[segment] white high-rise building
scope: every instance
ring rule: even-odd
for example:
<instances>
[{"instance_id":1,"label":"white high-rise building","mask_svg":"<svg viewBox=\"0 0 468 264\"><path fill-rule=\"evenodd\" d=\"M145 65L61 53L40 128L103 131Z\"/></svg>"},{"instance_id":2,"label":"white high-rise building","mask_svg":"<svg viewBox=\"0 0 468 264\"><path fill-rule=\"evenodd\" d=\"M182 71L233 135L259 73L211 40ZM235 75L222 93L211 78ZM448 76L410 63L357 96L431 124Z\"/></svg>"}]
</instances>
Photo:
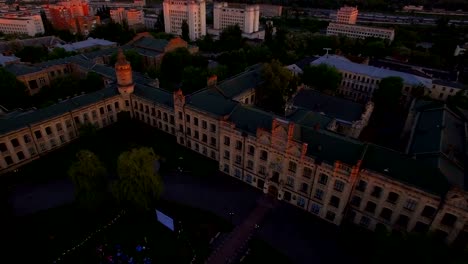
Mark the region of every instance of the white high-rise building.
<instances>
[{"instance_id":1,"label":"white high-rise building","mask_svg":"<svg viewBox=\"0 0 468 264\"><path fill-rule=\"evenodd\" d=\"M165 0L163 4L164 20L165 28L165 32L177 35L181 35L182 31L181 27L184 20L188 22L189 28L189 36L191 40L195 40L205 35L206 35L206 4L204 0Z\"/></svg>"},{"instance_id":2,"label":"white high-rise building","mask_svg":"<svg viewBox=\"0 0 468 264\"><path fill-rule=\"evenodd\" d=\"M230 4L224 2L220 3L214 3L213 20L213 28L216 30L222 30L229 26L238 25L243 32L248 34L259 31L259 23L260 9L258 5L252 5Z\"/></svg>"},{"instance_id":3,"label":"white high-rise building","mask_svg":"<svg viewBox=\"0 0 468 264\"><path fill-rule=\"evenodd\" d=\"M0 32L7 34L25 34L30 36L34 36L37 34L42 34L45 32L42 20L40 15L24 16L15 16L10 15L6 16L0 17Z\"/></svg>"}]
</instances>

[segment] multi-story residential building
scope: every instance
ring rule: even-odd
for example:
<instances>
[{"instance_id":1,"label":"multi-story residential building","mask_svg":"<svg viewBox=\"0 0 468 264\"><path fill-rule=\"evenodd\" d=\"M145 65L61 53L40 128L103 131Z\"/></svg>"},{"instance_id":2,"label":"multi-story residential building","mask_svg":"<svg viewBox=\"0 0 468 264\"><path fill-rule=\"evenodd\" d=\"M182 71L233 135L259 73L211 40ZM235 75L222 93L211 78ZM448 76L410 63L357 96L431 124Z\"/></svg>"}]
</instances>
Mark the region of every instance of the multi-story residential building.
<instances>
[{"instance_id":1,"label":"multi-story residential building","mask_svg":"<svg viewBox=\"0 0 468 264\"><path fill-rule=\"evenodd\" d=\"M372 37L386 39L390 41L393 41L395 34L394 29L381 28L356 25L358 14L358 9L355 7L341 7L337 12L336 22L330 22L325 33L329 36L338 36L343 35L352 38L359 38L363 39Z\"/></svg>"},{"instance_id":2,"label":"multi-story residential building","mask_svg":"<svg viewBox=\"0 0 468 264\"><path fill-rule=\"evenodd\" d=\"M337 18L336 22L338 23L345 24L356 24L358 15L358 10L356 7L352 7L347 6L340 8L337 12Z\"/></svg>"},{"instance_id":3,"label":"multi-story residential building","mask_svg":"<svg viewBox=\"0 0 468 264\"><path fill-rule=\"evenodd\" d=\"M107 1L91 1L88 3L90 12L90 14L96 14L96 13L100 8L107 7L113 9L120 8L131 9L135 9L142 10L145 5L145 1L135 0L132 2L127 2L129 1L124 2L118 1L113 2Z\"/></svg>"},{"instance_id":4,"label":"multi-story residential building","mask_svg":"<svg viewBox=\"0 0 468 264\"><path fill-rule=\"evenodd\" d=\"M189 27L189 36L191 40L195 40L205 35L206 35L206 4L204 0L165 0L163 3L164 20L165 28L165 32L177 35L182 35L182 25L183 21L186 21Z\"/></svg>"},{"instance_id":5,"label":"multi-story residential building","mask_svg":"<svg viewBox=\"0 0 468 264\"><path fill-rule=\"evenodd\" d=\"M100 20L98 16L90 15L88 3L86 1L76 0L70 1L63 1L53 5L47 5L45 8L45 12L49 20L56 29L65 30L69 30L73 33L79 33L85 35L89 34L89 33L95 26L100 24Z\"/></svg>"},{"instance_id":6,"label":"multi-story residential building","mask_svg":"<svg viewBox=\"0 0 468 264\"><path fill-rule=\"evenodd\" d=\"M259 12L260 10L258 5L249 5L229 4L226 2L222 2L220 3L215 3L213 11L213 28L216 30L222 30L229 26L238 25L243 32L248 34L259 31Z\"/></svg>"},{"instance_id":7,"label":"multi-story residential building","mask_svg":"<svg viewBox=\"0 0 468 264\"><path fill-rule=\"evenodd\" d=\"M134 9L127 9L120 7L119 8L111 9L110 12L110 16L112 20L116 23L122 24L124 20L125 21L126 21L129 27L143 27L144 25L144 17L143 19L144 14L142 10Z\"/></svg>"},{"instance_id":8,"label":"multi-story residential building","mask_svg":"<svg viewBox=\"0 0 468 264\"><path fill-rule=\"evenodd\" d=\"M12 15L0 16L0 32L7 34L24 34L30 36L34 36L38 34L44 34L44 28L42 20L40 15L21 16Z\"/></svg>"},{"instance_id":9,"label":"multi-story residential building","mask_svg":"<svg viewBox=\"0 0 468 264\"><path fill-rule=\"evenodd\" d=\"M80 124L90 123L103 127L117 120L119 113L125 113L135 119L173 135L177 143L218 162L221 171L272 196L305 210L331 223L338 225L347 220L372 230L379 227L407 232L421 232L432 231L447 242L468 243L468 193L465 185L450 181L438 170L413 157L375 145L358 141L319 128L297 123L287 117L278 116L261 110L249 104L254 101L252 90L262 82L259 67L254 67L232 78L218 84L215 78L209 78L206 88L189 95L184 95L180 90L173 93L142 83L140 79L132 76L131 67L120 51L115 68L116 87L110 86L102 90L63 101L50 107L29 112L6 114L0 121L0 172L9 171L69 142L78 136Z\"/></svg>"}]
</instances>

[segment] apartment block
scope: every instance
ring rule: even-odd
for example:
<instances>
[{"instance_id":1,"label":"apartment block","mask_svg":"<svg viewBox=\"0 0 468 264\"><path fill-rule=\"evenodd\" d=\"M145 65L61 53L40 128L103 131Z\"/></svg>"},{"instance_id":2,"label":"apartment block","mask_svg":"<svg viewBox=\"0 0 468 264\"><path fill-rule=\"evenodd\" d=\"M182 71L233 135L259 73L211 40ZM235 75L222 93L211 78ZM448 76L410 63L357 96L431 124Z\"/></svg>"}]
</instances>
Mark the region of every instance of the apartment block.
<instances>
[{"instance_id":1,"label":"apartment block","mask_svg":"<svg viewBox=\"0 0 468 264\"><path fill-rule=\"evenodd\" d=\"M258 5L249 5L233 4L229 4L225 2L215 3L213 13L213 28L216 30L222 30L229 26L238 25L243 32L248 34L259 31L259 19L260 9Z\"/></svg>"},{"instance_id":2,"label":"apartment block","mask_svg":"<svg viewBox=\"0 0 468 264\"><path fill-rule=\"evenodd\" d=\"M10 15L0 16L0 32L7 34L24 34L30 36L34 36L38 34L42 34L45 33L43 24L40 15L22 16Z\"/></svg>"}]
</instances>

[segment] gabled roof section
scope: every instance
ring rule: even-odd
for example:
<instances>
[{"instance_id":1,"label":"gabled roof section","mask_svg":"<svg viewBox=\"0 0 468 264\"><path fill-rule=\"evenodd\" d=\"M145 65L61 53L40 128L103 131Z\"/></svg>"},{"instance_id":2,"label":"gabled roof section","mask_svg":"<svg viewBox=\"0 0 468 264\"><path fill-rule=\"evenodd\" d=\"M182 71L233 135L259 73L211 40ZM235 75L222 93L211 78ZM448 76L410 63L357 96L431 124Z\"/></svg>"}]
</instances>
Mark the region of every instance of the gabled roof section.
<instances>
[{"instance_id":1,"label":"gabled roof section","mask_svg":"<svg viewBox=\"0 0 468 264\"><path fill-rule=\"evenodd\" d=\"M303 126L315 128L318 125L321 129L326 129L329 124L334 120L330 117L324 114L320 113L313 112L303 108L298 108L291 114L287 116L289 120L293 121L294 123L299 124Z\"/></svg>"},{"instance_id":2,"label":"gabled roof section","mask_svg":"<svg viewBox=\"0 0 468 264\"><path fill-rule=\"evenodd\" d=\"M135 86L134 93L135 95L149 100L172 108L173 106L173 94L168 91L159 88L151 87L146 85L140 84L136 84Z\"/></svg>"},{"instance_id":3,"label":"gabled roof section","mask_svg":"<svg viewBox=\"0 0 468 264\"><path fill-rule=\"evenodd\" d=\"M396 71L382 68L360 64L352 62L345 58L340 56L334 55L325 55L312 62L315 66L323 63L341 70L358 74L365 75L375 78L379 79L389 77L398 77L402 78L405 84L413 85L417 85L422 84L427 87L431 87L432 82L431 79L426 78L403 72Z\"/></svg>"},{"instance_id":4,"label":"gabled roof section","mask_svg":"<svg viewBox=\"0 0 468 264\"><path fill-rule=\"evenodd\" d=\"M248 68L246 71L239 74L221 82L218 87L227 97L232 98L243 93L244 92L251 89L255 89L259 85L262 83L261 72L261 65L257 64Z\"/></svg>"},{"instance_id":5,"label":"gabled roof section","mask_svg":"<svg viewBox=\"0 0 468 264\"><path fill-rule=\"evenodd\" d=\"M4 134L13 131L56 117L64 114L70 111L84 107L117 95L116 89L112 88L107 88L92 93L86 94L65 100L56 104L40 109L34 111L30 111L23 114L16 114L10 118L6 117L5 119L0 118L0 134Z\"/></svg>"},{"instance_id":6,"label":"gabled roof section","mask_svg":"<svg viewBox=\"0 0 468 264\"><path fill-rule=\"evenodd\" d=\"M370 170L384 175L396 180L404 183L438 195L443 195L449 190L449 183L442 173L438 169L428 166L424 162L413 159L402 153L382 147L376 145L370 144L367 148L362 164L362 168Z\"/></svg>"},{"instance_id":7,"label":"gabled roof section","mask_svg":"<svg viewBox=\"0 0 468 264\"><path fill-rule=\"evenodd\" d=\"M232 111L238 103L226 97L219 91L213 87L209 87L211 88L206 88L192 94L186 96L186 102L189 106L211 114L217 116L224 116L232 112Z\"/></svg>"},{"instance_id":8,"label":"gabled roof section","mask_svg":"<svg viewBox=\"0 0 468 264\"><path fill-rule=\"evenodd\" d=\"M361 104L345 99L327 95L311 89L302 89L297 93L293 99L293 105L300 107L319 113L323 113L328 116L334 118L350 122L355 121L360 119L362 114L365 110L365 106Z\"/></svg>"},{"instance_id":9,"label":"gabled roof section","mask_svg":"<svg viewBox=\"0 0 468 264\"><path fill-rule=\"evenodd\" d=\"M17 63L19 64L10 64L5 66L4 68L8 71L16 76L19 76L28 74L38 72L42 69L36 66L33 66L25 64Z\"/></svg>"},{"instance_id":10,"label":"gabled roof section","mask_svg":"<svg viewBox=\"0 0 468 264\"><path fill-rule=\"evenodd\" d=\"M296 134L296 139L304 143L308 144L306 155L310 156L319 161L325 161L330 164L333 164L337 160L350 165L355 165L361 158L364 149L364 145L362 142L341 136L331 132L320 130L316 130L312 128L302 126L297 128L301 131Z\"/></svg>"},{"instance_id":11,"label":"gabled roof section","mask_svg":"<svg viewBox=\"0 0 468 264\"><path fill-rule=\"evenodd\" d=\"M145 49L157 51L161 53L163 53L164 52L166 47L169 43L169 41L164 39L156 39L152 37L146 36L144 36L133 42L130 45L137 47L139 47Z\"/></svg>"},{"instance_id":12,"label":"gabled roof section","mask_svg":"<svg viewBox=\"0 0 468 264\"><path fill-rule=\"evenodd\" d=\"M271 132L273 119L276 117L275 115L264 111L254 107L240 104L238 104L229 116L228 120L234 123L237 129L239 129L252 135L256 135L257 128L261 128Z\"/></svg>"}]
</instances>

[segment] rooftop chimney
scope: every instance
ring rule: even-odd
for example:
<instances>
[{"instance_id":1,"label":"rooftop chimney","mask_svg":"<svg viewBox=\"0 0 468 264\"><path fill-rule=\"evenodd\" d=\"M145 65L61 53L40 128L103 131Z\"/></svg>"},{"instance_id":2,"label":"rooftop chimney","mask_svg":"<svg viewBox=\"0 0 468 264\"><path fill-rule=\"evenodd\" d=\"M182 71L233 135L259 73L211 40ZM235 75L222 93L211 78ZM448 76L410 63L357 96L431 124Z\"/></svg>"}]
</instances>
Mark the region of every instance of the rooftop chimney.
<instances>
[{"instance_id":1,"label":"rooftop chimney","mask_svg":"<svg viewBox=\"0 0 468 264\"><path fill-rule=\"evenodd\" d=\"M216 86L217 82L217 75L211 75L211 76L207 78L207 86L209 87Z\"/></svg>"}]
</instances>

